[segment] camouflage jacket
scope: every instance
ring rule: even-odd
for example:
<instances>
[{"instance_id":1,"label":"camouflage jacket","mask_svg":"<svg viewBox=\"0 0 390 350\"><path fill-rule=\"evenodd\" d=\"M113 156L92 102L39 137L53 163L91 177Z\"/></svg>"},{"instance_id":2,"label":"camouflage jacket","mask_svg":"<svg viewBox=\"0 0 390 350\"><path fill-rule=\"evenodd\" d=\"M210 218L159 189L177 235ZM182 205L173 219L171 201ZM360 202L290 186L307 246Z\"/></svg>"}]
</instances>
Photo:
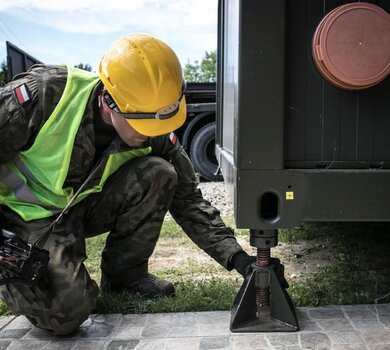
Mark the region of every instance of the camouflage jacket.
<instances>
[{"instance_id":1,"label":"camouflage jacket","mask_svg":"<svg viewBox=\"0 0 390 350\"><path fill-rule=\"evenodd\" d=\"M60 99L65 87L67 76L66 67L56 66L35 65L29 72L19 75L11 82L0 88L0 164L13 158L19 151L28 149L32 144L41 127L50 116ZM142 147L150 145L152 149L151 155L161 157L171 163L175 168L178 175L178 184L170 210L171 214L186 233L197 245L227 269L231 269L230 259L236 252L243 250L236 241L232 230L225 226L219 215L219 211L203 198L190 160L179 142L172 143L168 134L148 140ZM111 142L115 134L102 124L97 103L97 98L102 88L102 84L98 84L95 88L90 97L78 132L75 141L65 186L73 186L75 190L82 184L93 168L99 155L99 146L117 150L130 149L118 136ZM26 101L20 100L14 91L24 83L27 88ZM96 182L101 174L97 174ZM100 127L99 136L97 131ZM91 185L95 184L93 179Z\"/></svg>"}]
</instances>

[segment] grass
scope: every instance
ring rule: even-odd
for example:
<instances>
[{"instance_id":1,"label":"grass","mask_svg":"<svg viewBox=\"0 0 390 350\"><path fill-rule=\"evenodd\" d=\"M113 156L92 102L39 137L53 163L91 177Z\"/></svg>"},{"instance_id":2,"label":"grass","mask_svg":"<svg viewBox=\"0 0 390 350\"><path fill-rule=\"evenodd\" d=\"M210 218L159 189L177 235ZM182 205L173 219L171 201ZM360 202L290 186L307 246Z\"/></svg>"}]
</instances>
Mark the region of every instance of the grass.
<instances>
[{"instance_id":1,"label":"grass","mask_svg":"<svg viewBox=\"0 0 390 350\"><path fill-rule=\"evenodd\" d=\"M372 303L378 297L378 282L377 278L368 274L364 271L356 270L355 264L341 264L336 266L326 267L319 272L307 277L304 281L297 283L291 283L289 291L296 306L310 306L333 305L366 304Z\"/></svg>"},{"instance_id":2,"label":"grass","mask_svg":"<svg viewBox=\"0 0 390 350\"><path fill-rule=\"evenodd\" d=\"M327 223L306 225L302 230L282 230L279 235L279 240L286 243L309 242L309 254L315 256L318 251L325 251L331 254L331 266L324 266L317 272L308 274L298 281L290 281L289 292L296 306L340 305L373 303L382 296L387 295L390 290L390 258L388 251L390 244L390 223Z\"/></svg>"},{"instance_id":3,"label":"grass","mask_svg":"<svg viewBox=\"0 0 390 350\"><path fill-rule=\"evenodd\" d=\"M233 281L219 280L217 277L210 280L186 281L175 282L177 296L171 297L166 297L155 299L144 299L138 296L130 295L126 293L111 296L104 298L100 296L97 303L96 313L148 313L171 312L207 311L214 310L227 310L231 307L236 291L236 283Z\"/></svg>"},{"instance_id":4,"label":"grass","mask_svg":"<svg viewBox=\"0 0 390 350\"><path fill-rule=\"evenodd\" d=\"M296 306L315 306L326 305L371 303L390 292L390 256L388 252L390 245L390 224L342 224L309 224L300 229L280 230L279 239L284 249L279 257L284 265L300 272L299 278L286 277L290 286L288 291ZM152 270L158 277L173 281L176 288L176 296L149 300L125 293L111 296L99 296L95 313L146 313L218 310L229 310L243 279L235 272L228 272L199 250L188 238L173 220L166 220L163 226L156 252L151 260L156 260ZM92 278L100 282L100 258L107 234L87 239L87 255L86 266ZM158 263L170 259L186 248L188 254L178 263L171 265ZM249 241L248 230L236 230L236 236L243 242ZM313 270L304 266L315 266L320 256L328 263ZM10 314L4 304L0 303L0 315ZM302 257L294 257L293 251L298 248L304 252ZM228 225L233 226L233 218L224 218Z\"/></svg>"}]
</instances>

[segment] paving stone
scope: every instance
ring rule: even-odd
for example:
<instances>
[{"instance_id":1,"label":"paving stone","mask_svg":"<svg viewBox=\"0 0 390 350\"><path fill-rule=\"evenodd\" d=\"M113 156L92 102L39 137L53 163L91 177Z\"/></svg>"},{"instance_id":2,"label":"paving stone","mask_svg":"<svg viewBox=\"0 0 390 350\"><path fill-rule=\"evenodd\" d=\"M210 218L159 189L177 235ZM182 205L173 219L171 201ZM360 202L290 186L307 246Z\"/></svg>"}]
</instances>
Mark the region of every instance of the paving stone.
<instances>
[{"instance_id":1,"label":"paving stone","mask_svg":"<svg viewBox=\"0 0 390 350\"><path fill-rule=\"evenodd\" d=\"M331 343L330 339L327 334L320 332L312 332L308 333L302 333L299 335L301 344L304 349L308 349L325 350L331 349Z\"/></svg>"},{"instance_id":2,"label":"paving stone","mask_svg":"<svg viewBox=\"0 0 390 350\"><path fill-rule=\"evenodd\" d=\"M171 323L174 327L176 325L179 326L190 326L188 327L194 326L197 322L196 314L192 312L188 312L188 314L186 313L175 313L171 319Z\"/></svg>"},{"instance_id":3,"label":"paving stone","mask_svg":"<svg viewBox=\"0 0 390 350\"><path fill-rule=\"evenodd\" d=\"M141 339L139 343L136 348L136 350L165 350L166 344L166 339Z\"/></svg>"},{"instance_id":4,"label":"paving stone","mask_svg":"<svg viewBox=\"0 0 390 350\"><path fill-rule=\"evenodd\" d=\"M300 321L305 320L310 320L309 313L308 311L313 309L311 308L305 307L301 307L301 308L296 309L296 315L297 317Z\"/></svg>"},{"instance_id":5,"label":"paving stone","mask_svg":"<svg viewBox=\"0 0 390 350\"><path fill-rule=\"evenodd\" d=\"M0 340L0 350L4 350L8 347L11 342L11 340Z\"/></svg>"},{"instance_id":6,"label":"paving stone","mask_svg":"<svg viewBox=\"0 0 390 350\"><path fill-rule=\"evenodd\" d=\"M74 340L56 339L49 342L44 349L47 350L71 350L75 349L75 346L77 342L77 340Z\"/></svg>"},{"instance_id":7,"label":"paving stone","mask_svg":"<svg viewBox=\"0 0 390 350\"><path fill-rule=\"evenodd\" d=\"M106 338L111 335L112 330L113 332L114 326L105 324L93 324L88 327L82 328L81 327L77 337L80 338Z\"/></svg>"},{"instance_id":8,"label":"paving stone","mask_svg":"<svg viewBox=\"0 0 390 350\"><path fill-rule=\"evenodd\" d=\"M299 320L299 330L302 331L321 331L322 329L319 325L319 320L315 321L311 320Z\"/></svg>"},{"instance_id":9,"label":"paving stone","mask_svg":"<svg viewBox=\"0 0 390 350\"><path fill-rule=\"evenodd\" d=\"M360 346L364 345L364 344L361 338L357 333L353 331L349 332L327 332L327 334L331 340L332 344L336 344L353 345Z\"/></svg>"},{"instance_id":10,"label":"paving stone","mask_svg":"<svg viewBox=\"0 0 390 350\"><path fill-rule=\"evenodd\" d=\"M156 338L160 337L164 338L167 337L169 330L170 332L171 327L169 324L165 324L161 322L157 323L147 324L144 328L141 335L145 338L152 337Z\"/></svg>"},{"instance_id":11,"label":"paving stone","mask_svg":"<svg viewBox=\"0 0 390 350\"><path fill-rule=\"evenodd\" d=\"M145 314L127 314L122 316L119 323L120 324L125 324L129 326L131 326L142 327L146 325L148 321L150 315L150 320L153 320L153 315Z\"/></svg>"},{"instance_id":12,"label":"paving stone","mask_svg":"<svg viewBox=\"0 0 390 350\"><path fill-rule=\"evenodd\" d=\"M386 327L382 324L376 319L372 319L364 320L359 319L357 320L351 320L352 325L358 330L373 330L371 331L378 330L384 330Z\"/></svg>"},{"instance_id":13,"label":"paving stone","mask_svg":"<svg viewBox=\"0 0 390 350\"><path fill-rule=\"evenodd\" d=\"M357 319L373 319L377 318L377 317L376 313L372 310L368 309L364 307L356 307L352 309L345 309L343 308L345 313L347 317L354 320Z\"/></svg>"},{"instance_id":14,"label":"paving stone","mask_svg":"<svg viewBox=\"0 0 390 350\"><path fill-rule=\"evenodd\" d=\"M116 325L119 323L121 316L120 314L106 314L104 315L92 315L81 325L79 329L72 337L83 338L106 338L111 335L111 333Z\"/></svg>"},{"instance_id":15,"label":"paving stone","mask_svg":"<svg viewBox=\"0 0 390 350\"><path fill-rule=\"evenodd\" d=\"M299 308L297 312L301 331L289 333L278 332L262 333L231 333L229 329L230 319L230 311L136 315L111 314L107 315L91 315L76 332L68 336L58 337L47 331L33 327L24 316L0 318L0 349L47 350L127 350L277 350L390 350L390 304L343 306L312 308Z\"/></svg>"},{"instance_id":16,"label":"paving stone","mask_svg":"<svg viewBox=\"0 0 390 350\"><path fill-rule=\"evenodd\" d=\"M289 346L294 345L298 346L299 344L298 333L269 333L265 335L266 339L268 339L271 345L275 347L278 346Z\"/></svg>"},{"instance_id":17,"label":"paving stone","mask_svg":"<svg viewBox=\"0 0 390 350\"><path fill-rule=\"evenodd\" d=\"M139 340L113 340L112 342L111 340L106 349L107 350L131 350L135 349L138 344L139 344Z\"/></svg>"},{"instance_id":18,"label":"paving stone","mask_svg":"<svg viewBox=\"0 0 390 350\"><path fill-rule=\"evenodd\" d=\"M390 316L380 316L378 318L380 319L377 321L381 323L379 324L381 324L386 328L390 329Z\"/></svg>"},{"instance_id":19,"label":"paving stone","mask_svg":"<svg viewBox=\"0 0 390 350\"><path fill-rule=\"evenodd\" d=\"M105 324L115 326L121 320L122 316L121 314L93 314L88 318L91 319L94 323L98 323Z\"/></svg>"},{"instance_id":20,"label":"paving stone","mask_svg":"<svg viewBox=\"0 0 390 350\"><path fill-rule=\"evenodd\" d=\"M316 320L316 321L319 326L324 331L350 331L354 330L350 322L346 319L319 319L321 320Z\"/></svg>"},{"instance_id":21,"label":"paving stone","mask_svg":"<svg viewBox=\"0 0 390 350\"><path fill-rule=\"evenodd\" d=\"M86 340L77 340L72 350L101 350L105 349L106 345L106 340L90 340L84 339ZM50 350L49 346L46 350Z\"/></svg>"},{"instance_id":22,"label":"paving stone","mask_svg":"<svg viewBox=\"0 0 390 350\"><path fill-rule=\"evenodd\" d=\"M335 344L332 346L332 350L368 350L368 349L364 344L360 345L356 345L342 344Z\"/></svg>"},{"instance_id":23,"label":"paving stone","mask_svg":"<svg viewBox=\"0 0 390 350\"><path fill-rule=\"evenodd\" d=\"M48 350L49 348L47 347L50 342L49 341L41 340L33 340L29 339L31 340L18 340L12 341L6 349L9 350L27 350L25 349L32 350L41 350L43 349Z\"/></svg>"},{"instance_id":24,"label":"paving stone","mask_svg":"<svg viewBox=\"0 0 390 350\"><path fill-rule=\"evenodd\" d=\"M336 319L345 318L343 311L339 308L333 307L329 307L327 308L322 308L312 309L308 311L310 317L314 319Z\"/></svg>"},{"instance_id":25,"label":"paving stone","mask_svg":"<svg viewBox=\"0 0 390 350\"><path fill-rule=\"evenodd\" d=\"M112 331L110 338L113 339L137 339L141 338L142 333L144 329L144 327L143 326L139 327L133 326L128 324L128 323L124 321Z\"/></svg>"},{"instance_id":26,"label":"paving stone","mask_svg":"<svg viewBox=\"0 0 390 350\"><path fill-rule=\"evenodd\" d=\"M200 341L201 337L194 337L192 338L167 338L166 341L166 346L165 350L198 350L199 348Z\"/></svg>"},{"instance_id":27,"label":"paving stone","mask_svg":"<svg viewBox=\"0 0 390 350\"><path fill-rule=\"evenodd\" d=\"M171 326L168 331L166 335L168 337L181 337L179 338L188 337L192 337L199 336L199 330L197 326L181 326L183 327L177 326Z\"/></svg>"},{"instance_id":28,"label":"paving stone","mask_svg":"<svg viewBox=\"0 0 390 350\"><path fill-rule=\"evenodd\" d=\"M30 329L35 328L27 318L23 316L17 316L19 317L15 317L4 329L22 329L20 328Z\"/></svg>"},{"instance_id":29,"label":"paving stone","mask_svg":"<svg viewBox=\"0 0 390 350\"><path fill-rule=\"evenodd\" d=\"M264 335L262 334L244 334L242 335L232 335L231 338L231 343L232 347L234 350L251 349L257 349L255 350L269 348L269 345Z\"/></svg>"},{"instance_id":30,"label":"paving stone","mask_svg":"<svg viewBox=\"0 0 390 350\"><path fill-rule=\"evenodd\" d=\"M220 323L202 324L198 325L198 331L199 335L204 336L223 336L230 335L230 333L229 324L225 322L226 323Z\"/></svg>"},{"instance_id":31,"label":"paving stone","mask_svg":"<svg viewBox=\"0 0 390 350\"><path fill-rule=\"evenodd\" d=\"M26 328L22 329L6 329L1 331L0 334L0 339L20 339L30 331L30 329L24 329Z\"/></svg>"},{"instance_id":32,"label":"paving stone","mask_svg":"<svg viewBox=\"0 0 390 350\"><path fill-rule=\"evenodd\" d=\"M375 345L374 344L371 348L370 346L370 350L390 350L390 342L389 344Z\"/></svg>"},{"instance_id":33,"label":"paving stone","mask_svg":"<svg viewBox=\"0 0 390 350\"><path fill-rule=\"evenodd\" d=\"M112 331L110 335L111 339L137 339L141 338L142 333L147 322L149 315L145 314L146 315L140 315L123 315L117 324Z\"/></svg>"},{"instance_id":34,"label":"paving stone","mask_svg":"<svg viewBox=\"0 0 390 350\"><path fill-rule=\"evenodd\" d=\"M384 330L380 331L376 330L365 330L360 332L361 335L363 340L366 344L376 345L381 344L389 344L389 350L390 350L390 330Z\"/></svg>"},{"instance_id":35,"label":"paving stone","mask_svg":"<svg viewBox=\"0 0 390 350\"><path fill-rule=\"evenodd\" d=\"M199 350L216 350L229 349L229 337L205 337L200 340Z\"/></svg>"},{"instance_id":36,"label":"paving stone","mask_svg":"<svg viewBox=\"0 0 390 350\"><path fill-rule=\"evenodd\" d=\"M160 314L155 314L149 315L147 323L150 324L156 324L154 323L161 324L171 324L174 322L175 318L175 314L173 313L162 313Z\"/></svg>"},{"instance_id":37,"label":"paving stone","mask_svg":"<svg viewBox=\"0 0 390 350\"><path fill-rule=\"evenodd\" d=\"M381 315L385 315L390 316L390 304L374 304L372 305L367 305L367 309L368 308L377 314Z\"/></svg>"},{"instance_id":38,"label":"paving stone","mask_svg":"<svg viewBox=\"0 0 390 350\"><path fill-rule=\"evenodd\" d=\"M364 304L358 304L356 305L343 305L339 306L342 310L347 311L351 311L359 309L364 309L371 310L370 305Z\"/></svg>"},{"instance_id":39,"label":"paving stone","mask_svg":"<svg viewBox=\"0 0 390 350\"><path fill-rule=\"evenodd\" d=\"M230 312L222 311L224 312L215 311L213 312L202 312L196 313L196 323L199 324L204 324L209 325L215 323L225 323L229 325L230 323Z\"/></svg>"},{"instance_id":40,"label":"paving stone","mask_svg":"<svg viewBox=\"0 0 390 350\"><path fill-rule=\"evenodd\" d=\"M16 316L2 316L4 317L0 317L0 329L4 327L12 321L15 317Z\"/></svg>"},{"instance_id":41,"label":"paving stone","mask_svg":"<svg viewBox=\"0 0 390 350\"><path fill-rule=\"evenodd\" d=\"M35 327L34 327L23 337L26 339L30 338L39 339L52 339L56 337L53 332Z\"/></svg>"}]
</instances>

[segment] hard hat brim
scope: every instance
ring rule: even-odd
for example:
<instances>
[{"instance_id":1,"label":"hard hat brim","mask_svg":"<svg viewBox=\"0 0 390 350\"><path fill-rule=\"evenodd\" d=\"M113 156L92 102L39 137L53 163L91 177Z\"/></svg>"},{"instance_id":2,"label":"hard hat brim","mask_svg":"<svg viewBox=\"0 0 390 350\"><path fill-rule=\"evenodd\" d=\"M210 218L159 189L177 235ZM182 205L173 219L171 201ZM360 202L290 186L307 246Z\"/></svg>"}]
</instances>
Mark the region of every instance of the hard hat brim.
<instances>
[{"instance_id":1,"label":"hard hat brim","mask_svg":"<svg viewBox=\"0 0 390 350\"><path fill-rule=\"evenodd\" d=\"M134 129L139 133L145 136L153 137L167 134L181 127L184 123L186 119L186 100L184 95L181 100L178 112L172 117L168 119L163 120L157 119L126 119L130 126Z\"/></svg>"}]
</instances>

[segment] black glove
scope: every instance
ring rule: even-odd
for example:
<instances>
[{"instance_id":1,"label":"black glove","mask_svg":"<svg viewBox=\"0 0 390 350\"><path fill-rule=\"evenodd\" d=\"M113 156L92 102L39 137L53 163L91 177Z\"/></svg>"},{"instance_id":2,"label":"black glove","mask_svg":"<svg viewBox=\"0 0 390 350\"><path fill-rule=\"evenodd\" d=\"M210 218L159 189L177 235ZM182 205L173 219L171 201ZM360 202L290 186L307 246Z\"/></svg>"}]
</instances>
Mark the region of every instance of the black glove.
<instances>
[{"instance_id":1,"label":"black glove","mask_svg":"<svg viewBox=\"0 0 390 350\"><path fill-rule=\"evenodd\" d=\"M234 255L232 259L232 266L245 278L251 271L251 266L255 261L256 263L256 257L252 256L249 256L246 252L242 251L240 251L240 252Z\"/></svg>"}]
</instances>

